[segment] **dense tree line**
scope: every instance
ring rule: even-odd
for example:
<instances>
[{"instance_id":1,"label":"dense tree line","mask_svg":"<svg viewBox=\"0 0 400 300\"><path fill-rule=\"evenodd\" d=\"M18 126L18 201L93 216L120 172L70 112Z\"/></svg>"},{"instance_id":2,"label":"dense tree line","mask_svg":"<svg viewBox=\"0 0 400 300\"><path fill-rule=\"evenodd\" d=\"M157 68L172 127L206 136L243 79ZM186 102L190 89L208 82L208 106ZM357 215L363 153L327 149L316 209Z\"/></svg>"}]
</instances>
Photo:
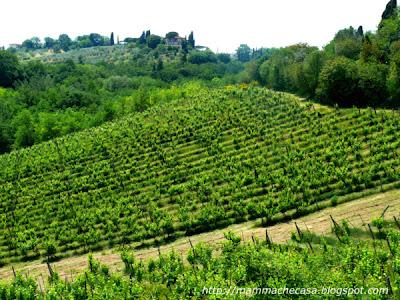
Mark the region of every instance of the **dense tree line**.
<instances>
[{"instance_id":1,"label":"dense tree line","mask_svg":"<svg viewBox=\"0 0 400 300\"><path fill-rule=\"evenodd\" d=\"M75 49L103 46L111 46L115 45L115 41L114 32L112 32L110 37L101 35L97 33L91 33L87 35L78 36L73 40L66 34L62 34L56 39L49 37L45 37L43 41L38 37L34 37L24 40L20 47L25 50L51 49L55 51L67 51ZM142 32L138 38L134 38L128 37L124 39L124 43L129 43L138 45L146 45L154 50L159 44L164 44L166 40L175 39L179 39L179 43L184 43L188 48L193 49L195 48L195 41L193 32L190 33L188 38L180 38L178 32L170 32L166 34L165 38L152 34L150 30ZM118 39L117 41L118 45L120 43Z\"/></svg>"},{"instance_id":2,"label":"dense tree line","mask_svg":"<svg viewBox=\"0 0 400 300\"><path fill-rule=\"evenodd\" d=\"M58 63L43 63L37 60L20 61L17 55L9 51L0 51L0 153L7 152L13 149L27 146L59 136L103 123L123 114L144 109L150 104L146 99L152 98L152 93L189 80L201 80L210 81L215 78L221 78L223 83L235 82L237 75L242 69L242 65L231 60L228 54L215 54L209 50L205 51L191 50L186 52L181 48L158 45L154 48L152 43L158 43L158 39L147 31L148 47L133 47L133 57L124 61L118 57L116 62L100 62L96 64L83 63L87 58L81 55L75 60L68 60ZM144 103L121 109L120 104L128 96L136 98ZM86 38L97 43L102 43L99 35L91 35ZM68 41L67 36L58 40ZM213 81L208 84L219 83L219 81ZM78 38L80 42L86 40Z\"/></svg>"},{"instance_id":3,"label":"dense tree line","mask_svg":"<svg viewBox=\"0 0 400 300\"><path fill-rule=\"evenodd\" d=\"M249 81L255 80L273 89L292 92L308 97L317 98L322 102L333 105L337 104L343 106L400 106L400 18L396 0L391 0L386 7L377 31L364 33L362 26L357 29L350 27L339 31L331 42L321 50L304 44L300 44L278 49L270 49L263 56L248 63L243 79ZM241 61L250 61L250 49L243 44L238 50L237 55Z\"/></svg>"}]
</instances>

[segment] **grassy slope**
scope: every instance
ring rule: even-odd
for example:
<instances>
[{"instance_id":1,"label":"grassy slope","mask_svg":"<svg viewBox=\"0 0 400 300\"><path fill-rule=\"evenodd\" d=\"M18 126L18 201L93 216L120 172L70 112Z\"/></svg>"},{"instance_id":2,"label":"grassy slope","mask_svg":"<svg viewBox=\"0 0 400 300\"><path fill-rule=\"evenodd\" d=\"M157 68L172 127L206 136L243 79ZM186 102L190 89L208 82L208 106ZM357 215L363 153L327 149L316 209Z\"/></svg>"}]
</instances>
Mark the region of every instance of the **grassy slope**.
<instances>
[{"instance_id":1,"label":"grassy slope","mask_svg":"<svg viewBox=\"0 0 400 300\"><path fill-rule=\"evenodd\" d=\"M44 255L47 241L54 241L58 257L75 255L123 244L139 245L172 235L176 238L186 234L194 234L261 217L268 218L277 213L294 209L301 214L312 204L354 192L366 190L399 181L399 139L397 135L400 122L398 115L385 112L342 110L315 111L299 104L297 97L260 89L241 90L237 88L209 91L196 91L181 101L87 131L6 155L0 157L0 208L2 225L0 229L0 253L3 263L36 258Z\"/></svg>"}]
</instances>

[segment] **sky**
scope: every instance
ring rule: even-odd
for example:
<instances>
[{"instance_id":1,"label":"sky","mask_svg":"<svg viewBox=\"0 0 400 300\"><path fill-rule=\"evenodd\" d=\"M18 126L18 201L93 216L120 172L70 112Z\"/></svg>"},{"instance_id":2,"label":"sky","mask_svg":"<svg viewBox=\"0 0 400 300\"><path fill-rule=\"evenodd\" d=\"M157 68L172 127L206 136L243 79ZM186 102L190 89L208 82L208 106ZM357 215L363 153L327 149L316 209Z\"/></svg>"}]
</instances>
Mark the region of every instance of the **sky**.
<instances>
[{"instance_id":1,"label":"sky","mask_svg":"<svg viewBox=\"0 0 400 300\"><path fill-rule=\"evenodd\" d=\"M37 36L42 39L47 36L56 38L62 33L66 33L73 38L77 36L94 32L109 36L112 31L122 39L126 37L138 37L142 31L150 29L152 33L164 36L168 31L176 31L182 36L188 35L193 30L197 45L209 46L215 52L234 52L239 45L245 43L253 48L268 47L282 47L302 42L321 47L327 44L338 30L346 27L363 25L365 31L375 30L388 0L235 0L145 0L139 1L127 0L6 0L1 2L0 13L0 46L7 46L13 43L19 43L28 38Z\"/></svg>"}]
</instances>

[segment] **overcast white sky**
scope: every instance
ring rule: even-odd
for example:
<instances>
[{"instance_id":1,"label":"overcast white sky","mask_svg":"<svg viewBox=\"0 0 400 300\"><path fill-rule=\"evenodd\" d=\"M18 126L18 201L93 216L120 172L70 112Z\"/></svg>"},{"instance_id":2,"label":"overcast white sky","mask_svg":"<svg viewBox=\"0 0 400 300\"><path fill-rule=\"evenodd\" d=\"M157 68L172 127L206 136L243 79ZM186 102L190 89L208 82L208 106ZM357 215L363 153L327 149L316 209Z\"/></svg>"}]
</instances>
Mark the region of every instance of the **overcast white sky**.
<instances>
[{"instance_id":1,"label":"overcast white sky","mask_svg":"<svg viewBox=\"0 0 400 300\"><path fill-rule=\"evenodd\" d=\"M169 31L178 31L183 37L193 30L197 44L205 45L216 51L224 51L233 52L239 44L246 43L252 47L274 47L285 46L299 42L306 42L312 45L322 46L329 42L333 36L339 29L350 26L357 27L362 24L365 30L375 30L388 0L228 0L147 0L141 1L123 0L4 0L0 7L0 46L12 43L20 43L27 38L38 36L42 39L46 36L57 37L61 33L67 33L72 37L93 32L108 35L113 31L123 39L128 36L138 37L143 30L151 29L152 33L163 35Z\"/></svg>"}]
</instances>

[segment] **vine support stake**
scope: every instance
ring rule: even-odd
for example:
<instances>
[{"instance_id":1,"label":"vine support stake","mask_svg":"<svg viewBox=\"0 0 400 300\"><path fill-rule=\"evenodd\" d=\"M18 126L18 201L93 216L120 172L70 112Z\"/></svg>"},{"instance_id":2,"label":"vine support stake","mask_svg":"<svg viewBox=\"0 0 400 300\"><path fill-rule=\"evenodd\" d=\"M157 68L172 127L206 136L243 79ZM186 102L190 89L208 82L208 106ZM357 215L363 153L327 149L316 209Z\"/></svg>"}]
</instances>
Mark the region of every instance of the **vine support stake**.
<instances>
[{"instance_id":1,"label":"vine support stake","mask_svg":"<svg viewBox=\"0 0 400 300\"><path fill-rule=\"evenodd\" d=\"M267 228L265 232L267 244L270 246L272 245L272 241L268 233L268 232Z\"/></svg>"},{"instance_id":2,"label":"vine support stake","mask_svg":"<svg viewBox=\"0 0 400 300\"><path fill-rule=\"evenodd\" d=\"M387 235L386 237L386 241L390 252L393 258L395 255L395 254L391 246L390 241Z\"/></svg>"},{"instance_id":3,"label":"vine support stake","mask_svg":"<svg viewBox=\"0 0 400 300\"><path fill-rule=\"evenodd\" d=\"M400 230L400 224L396 217L397 216L393 216L395 222L399 230Z\"/></svg>"},{"instance_id":4,"label":"vine support stake","mask_svg":"<svg viewBox=\"0 0 400 300\"><path fill-rule=\"evenodd\" d=\"M193 252L194 257L196 257L196 253L194 247L190 238L189 239L190 246Z\"/></svg>"},{"instance_id":5,"label":"vine support stake","mask_svg":"<svg viewBox=\"0 0 400 300\"><path fill-rule=\"evenodd\" d=\"M12 265L12 269L14 277L15 279L16 277L16 273L14 267Z\"/></svg>"},{"instance_id":6,"label":"vine support stake","mask_svg":"<svg viewBox=\"0 0 400 300\"><path fill-rule=\"evenodd\" d=\"M374 235L370 224L368 224L369 231L373 240L375 240L375 236Z\"/></svg>"},{"instance_id":7,"label":"vine support stake","mask_svg":"<svg viewBox=\"0 0 400 300\"><path fill-rule=\"evenodd\" d=\"M387 276L386 279L388 290L389 295L393 295L393 291L391 283L389 276Z\"/></svg>"},{"instance_id":8,"label":"vine support stake","mask_svg":"<svg viewBox=\"0 0 400 300\"><path fill-rule=\"evenodd\" d=\"M390 207L390 205L388 205L384 210L381 215L381 217L383 220L386 213Z\"/></svg>"},{"instance_id":9,"label":"vine support stake","mask_svg":"<svg viewBox=\"0 0 400 300\"><path fill-rule=\"evenodd\" d=\"M295 226L300 239L301 241L303 237L303 234L301 230L298 226L296 222L295 221Z\"/></svg>"},{"instance_id":10,"label":"vine support stake","mask_svg":"<svg viewBox=\"0 0 400 300\"><path fill-rule=\"evenodd\" d=\"M51 266L48 260L46 261L47 267L51 278L52 277L53 277L54 274Z\"/></svg>"},{"instance_id":11,"label":"vine support stake","mask_svg":"<svg viewBox=\"0 0 400 300\"><path fill-rule=\"evenodd\" d=\"M337 222L336 222L332 216L331 214L330 217L333 223L334 228L333 230L336 236L339 241L339 242L343 242L342 241L339 235L338 231L340 228L340 227Z\"/></svg>"}]
</instances>

